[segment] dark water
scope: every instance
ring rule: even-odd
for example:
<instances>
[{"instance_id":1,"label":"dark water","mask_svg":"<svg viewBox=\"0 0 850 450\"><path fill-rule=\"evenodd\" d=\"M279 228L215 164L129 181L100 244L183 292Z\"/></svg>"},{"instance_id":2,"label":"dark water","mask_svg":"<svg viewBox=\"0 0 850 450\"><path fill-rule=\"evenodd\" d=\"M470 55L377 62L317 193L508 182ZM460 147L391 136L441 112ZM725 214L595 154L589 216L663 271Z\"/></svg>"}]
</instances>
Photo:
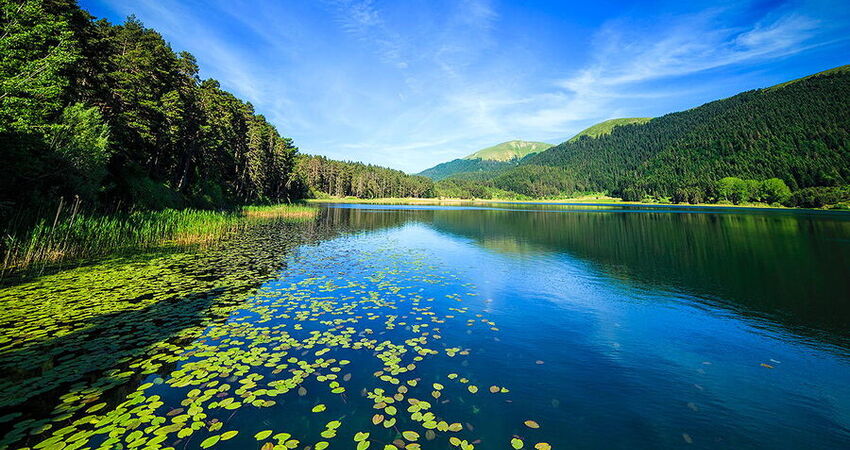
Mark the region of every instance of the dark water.
<instances>
[{"instance_id":1,"label":"dark water","mask_svg":"<svg viewBox=\"0 0 850 450\"><path fill-rule=\"evenodd\" d=\"M850 448L850 215L840 213L616 207L511 205L466 207L330 205L312 223L262 223L212 249L166 252L116 259L30 280L0 291L5 311L0 319L0 422L7 447L114 448L273 448L275 444L297 448L356 448L355 433L368 432L369 449L394 443L411 448L456 448L459 441L484 449L548 443L554 448Z\"/></svg>"}]
</instances>

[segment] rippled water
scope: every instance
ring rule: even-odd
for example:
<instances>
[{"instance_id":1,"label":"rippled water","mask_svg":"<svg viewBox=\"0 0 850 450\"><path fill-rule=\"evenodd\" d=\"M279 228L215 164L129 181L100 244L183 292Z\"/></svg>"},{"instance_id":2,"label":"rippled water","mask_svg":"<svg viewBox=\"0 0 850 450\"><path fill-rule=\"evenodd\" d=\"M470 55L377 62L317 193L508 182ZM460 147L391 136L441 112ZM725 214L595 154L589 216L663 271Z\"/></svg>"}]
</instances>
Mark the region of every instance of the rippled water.
<instances>
[{"instance_id":1,"label":"rippled water","mask_svg":"<svg viewBox=\"0 0 850 450\"><path fill-rule=\"evenodd\" d=\"M79 448L274 448L355 448L357 438L380 450L387 445L428 448L535 448L659 448L842 448L850 445L850 215L840 213L594 206L535 206L510 204L461 207L423 206L329 205L313 223L264 222L210 249L169 250L108 260L17 282L0 291L4 311L0 317L0 420L6 447Z\"/></svg>"}]
</instances>

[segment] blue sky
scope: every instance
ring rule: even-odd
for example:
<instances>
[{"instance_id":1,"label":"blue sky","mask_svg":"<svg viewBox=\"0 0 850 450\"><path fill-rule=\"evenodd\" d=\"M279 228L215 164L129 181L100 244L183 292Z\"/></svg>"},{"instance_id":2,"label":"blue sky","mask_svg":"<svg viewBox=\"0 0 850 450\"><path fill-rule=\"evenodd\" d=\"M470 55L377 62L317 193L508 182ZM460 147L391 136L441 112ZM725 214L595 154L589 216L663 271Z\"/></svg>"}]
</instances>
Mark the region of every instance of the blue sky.
<instances>
[{"instance_id":1,"label":"blue sky","mask_svg":"<svg viewBox=\"0 0 850 450\"><path fill-rule=\"evenodd\" d=\"M850 62L850 9L845 0L723 2L597 0L590 2L467 0L80 0L80 5L95 15L118 23L131 13L163 34L175 50L188 50L198 58L202 77L218 78L223 87L255 105L285 135L293 138L303 152L372 163L414 172L506 140L519 139L559 143L591 124L614 117L651 117L692 107L745 90L764 87Z\"/></svg>"}]
</instances>

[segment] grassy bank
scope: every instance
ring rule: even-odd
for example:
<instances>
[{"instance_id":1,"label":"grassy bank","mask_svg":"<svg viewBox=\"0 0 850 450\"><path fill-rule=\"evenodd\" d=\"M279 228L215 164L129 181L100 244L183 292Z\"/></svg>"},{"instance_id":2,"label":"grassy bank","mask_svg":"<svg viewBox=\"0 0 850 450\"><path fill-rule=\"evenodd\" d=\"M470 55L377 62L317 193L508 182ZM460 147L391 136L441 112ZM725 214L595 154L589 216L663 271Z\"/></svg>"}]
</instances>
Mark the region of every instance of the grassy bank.
<instances>
[{"instance_id":1,"label":"grassy bank","mask_svg":"<svg viewBox=\"0 0 850 450\"><path fill-rule=\"evenodd\" d=\"M317 209L308 205L289 205L251 206L238 210L225 212L187 209L183 210L141 211L123 214L103 215L91 215L80 213L78 205L64 211L61 207L53 217L43 219L27 230L7 233L2 239L2 273L30 268L34 266L103 255L126 249L139 249L167 245L194 245L215 240L230 232L234 232L249 222L246 218L282 218L290 220L307 220L315 216Z\"/></svg>"},{"instance_id":2,"label":"grassy bank","mask_svg":"<svg viewBox=\"0 0 850 450\"><path fill-rule=\"evenodd\" d=\"M472 199L450 198L389 198L363 199L347 197L343 198L327 198L306 200L310 203L341 203L364 204L439 204L444 205L478 203L500 203L541 204L562 204L566 203L581 204L592 204L601 203L615 205L694 207L723 208L747 208L770 209L806 209L804 208L793 208L762 203L744 203L740 204L722 203L679 204L668 202L642 202L624 201L620 199L603 195L585 195L587 196L553 199L525 200L503 199Z\"/></svg>"}]
</instances>

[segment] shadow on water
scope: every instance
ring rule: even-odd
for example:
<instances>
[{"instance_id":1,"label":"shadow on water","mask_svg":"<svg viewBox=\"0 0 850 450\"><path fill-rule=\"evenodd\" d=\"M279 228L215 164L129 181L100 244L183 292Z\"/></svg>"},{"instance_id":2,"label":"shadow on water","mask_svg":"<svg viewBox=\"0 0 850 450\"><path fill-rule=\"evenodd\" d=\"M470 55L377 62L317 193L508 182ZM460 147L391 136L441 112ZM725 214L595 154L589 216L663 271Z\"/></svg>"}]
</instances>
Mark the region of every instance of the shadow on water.
<instances>
[{"instance_id":1,"label":"shadow on water","mask_svg":"<svg viewBox=\"0 0 850 450\"><path fill-rule=\"evenodd\" d=\"M411 221L420 222L439 231L470 239L481 247L512 257L531 257L546 254L567 254L591 263L603 276L612 277L633 288L651 288L680 293L693 300L755 318L779 321L794 332L823 339L845 346L850 338L850 278L846 277L846 268L850 266L850 215L778 211L739 211L645 210L635 213L623 213L623 208L548 206L474 209L375 209L365 205L361 208L330 208L325 220L348 222L352 227L399 226Z\"/></svg>"},{"instance_id":2,"label":"shadow on water","mask_svg":"<svg viewBox=\"0 0 850 450\"><path fill-rule=\"evenodd\" d=\"M115 376L137 361L153 361L146 369L155 372L162 367L162 358L170 353L161 347L150 348L153 344L190 339L196 336L209 324L224 320L225 316L212 307L226 291L223 287L182 297L176 296L159 300L141 309L108 313L86 320L76 331L0 354L0 370L5 374L0 386L0 415L6 414L11 407L25 415L40 416L55 410L62 401L60 397L71 383L100 379L108 369L124 369L111 371ZM111 376L96 385L95 391L104 391L128 381L130 377ZM91 397L92 402L101 400L97 395Z\"/></svg>"},{"instance_id":3,"label":"shadow on water","mask_svg":"<svg viewBox=\"0 0 850 450\"><path fill-rule=\"evenodd\" d=\"M311 221L295 223L273 219L258 222L217 245L204 249L175 249L114 257L68 270L32 277L0 290L0 374L0 417L14 417L13 421L0 419L1 447L16 442L41 425L52 426L65 414L104 403L110 405L119 403L143 381L153 374L164 376L174 368L175 355L202 334L207 327L223 321L264 283L285 268L285 254L299 245L314 243L337 235L342 229Z\"/></svg>"}]
</instances>

